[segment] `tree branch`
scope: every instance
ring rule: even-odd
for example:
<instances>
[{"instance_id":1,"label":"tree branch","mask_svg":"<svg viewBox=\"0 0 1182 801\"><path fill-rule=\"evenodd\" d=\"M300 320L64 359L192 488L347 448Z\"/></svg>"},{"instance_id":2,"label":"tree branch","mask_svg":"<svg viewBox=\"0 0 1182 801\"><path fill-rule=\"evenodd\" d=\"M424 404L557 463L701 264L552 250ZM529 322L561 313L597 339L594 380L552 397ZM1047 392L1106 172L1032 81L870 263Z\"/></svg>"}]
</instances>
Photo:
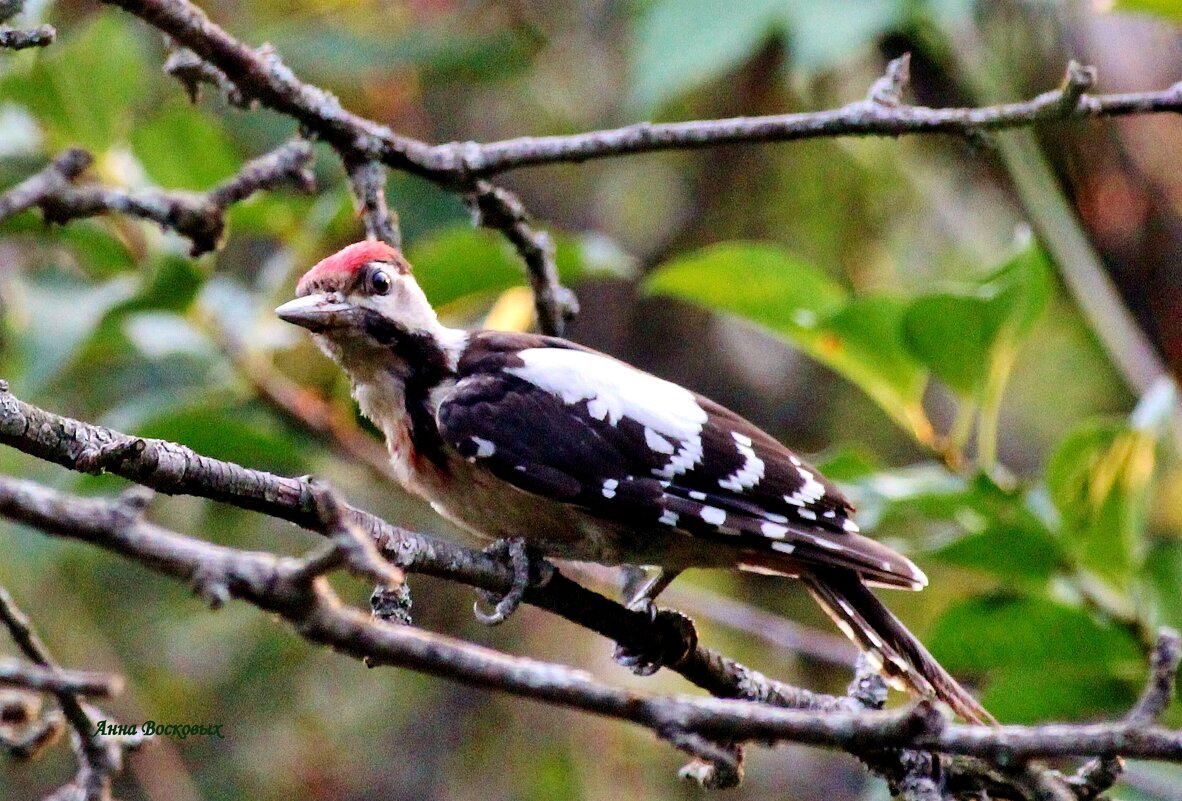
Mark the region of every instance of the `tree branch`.
<instances>
[{"instance_id":1,"label":"tree branch","mask_svg":"<svg viewBox=\"0 0 1182 801\"><path fill-rule=\"evenodd\" d=\"M43 688L54 695L67 722L74 732L74 745L79 761L79 771L73 782L58 792L75 790L87 801L110 801L112 776L121 769L125 749L138 747L142 740L135 738L106 737L97 733L97 723L101 719L92 708L79 700L79 690L60 686L56 688L47 686ZM19 649L46 674L61 679L71 675L57 666L28 619L15 604L6 590L0 586L0 619ZM118 687L109 679L109 690L117 693Z\"/></svg>"},{"instance_id":2,"label":"tree branch","mask_svg":"<svg viewBox=\"0 0 1182 801\"><path fill-rule=\"evenodd\" d=\"M191 240L193 257L214 250L219 244L224 230L226 209L256 192L271 189L289 180L296 180L304 191L311 191L313 178L307 168L312 159L312 149L306 141L295 140L246 163L237 174L206 193L143 191L134 192L91 184L79 186L72 183L92 163L93 157L82 149L68 149L45 168L0 196L0 220L33 207L40 208L46 222L62 224L74 219L112 213L121 213L150 220Z\"/></svg>"},{"instance_id":3,"label":"tree branch","mask_svg":"<svg viewBox=\"0 0 1182 801\"><path fill-rule=\"evenodd\" d=\"M54 414L22 402L11 394L6 385L0 385L0 441L31 455L77 471L96 472L104 470L161 492L208 498L283 519L319 533L328 533L317 511L313 483L307 479L283 477L206 457L175 443L132 436ZM524 600L635 650L668 654L666 666L716 697L745 698L779 706L819 710L852 709L849 699L819 694L777 682L699 644L687 652L683 633L661 617L656 622L570 580L557 571L544 587L530 587ZM452 580L495 593L504 593L513 585L511 567L486 554L395 526L361 510L346 505L343 512L375 542L386 558L405 570Z\"/></svg>"},{"instance_id":4,"label":"tree branch","mask_svg":"<svg viewBox=\"0 0 1182 801\"><path fill-rule=\"evenodd\" d=\"M327 584L317 554L306 560L220 546L177 534L143 520L143 505L74 496L14 478L0 477L0 514L57 536L88 542L191 585L207 598L211 584L288 621L306 638L372 663L405 667L644 726L666 737L680 731L716 742L793 742L857 752L897 748L979 756L1005 766L1040 757L1116 754L1182 763L1182 733L1128 721L1107 724L1024 726L979 726L947 723L932 704L923 701L901 710L817 713L722 699L657 696L620 690L598 682L582 671L527 658L513 657L443 635L376 620L342 604ZM338 563L357 569L346 559Z\"/></svg>"},{"instance_id":5,"label":"tree branch","mask_svg":"<svg viewBox=\"0 0 1182 801\"><path fill-rule=\"evenodd\" d=\"M60 693L89 696L108 697L118 694L122 688L122 680L118 677L93 672L50 669L36 665L23 664L13 659L0 659L0 684L39 692Z\"/></svg>"},{"instance_id":6,"label":"tree branch","mask_svg":"<svg viewBox=\"0 0 1182 801\"><path fill-rule=\"evenodd\" d=\"M946 724L925 704L881 717L864 709L880 705L884 690L878 677L864 677L848 697L825 696L777 683L698 644L671 668L721 699L689 701L622 694L567 668L508 657L433 634L372 620L316 590L314 604L302 593L321 584L323 572L343 566L390 586L400 578L374 562L369 541L398 566L501 592L510 585L509 568L489 556L400 529L342 503L311 480L285 478L204 457L176 443L136 438L51 414L21 402L5 391L0 397L0 440L35 456L75 469L109 471L162 491L216 499L292 521L332 536L331 546L299 561L223 548L183 537L147 524L140 517L147 499L132 492L116 503L75 498L11 479L0 479L0 514L67 536L94 542L187 582L214 605L236 596L289 618L304 635L375 663L397 664L645 725L711 764L690 766L690 773L711 782L731 782L742 762L723 760L726 743L783 739L838 748L865 755L866 763L918 799L931 792L938 775L946 791L960 798L991 788L1024 798L1042 797L1063 781L1033 766L1017 773L1005 768L1048 756L1136 756L1182 762L1182 734L1151 725L1143 716L1159 711L1170 693L1173 639L1167 632L1158 647L1151 687L1135 718L1113 724L981 727ZM661 641L652 621L579 586L556 571L548 585L530 589L525 599L601 634L639 647ZM1085 782L1076 779L1071 785L1082 801L1088 798ZM304 587L295 595L274 596L276 587ZM937 763L921 758L928 751L951 755ZM675 656L684 640L663 645ZM736 705L727 698L760 701Z\"/></svg>"},{"instance_id":7,"label":"tree branch","mask_svg":"<svg viewBox=\"0 0 1182 801\"><path fill-rule=\"evenodd\" d=\"M17 50L34 47L43 47L52 43L56 36L56 30L51 25L42 25L29 29L17 29L6 24L10 19L23 11L25 0L0 0L0 48Z\"/></svg>"}]
</instances>

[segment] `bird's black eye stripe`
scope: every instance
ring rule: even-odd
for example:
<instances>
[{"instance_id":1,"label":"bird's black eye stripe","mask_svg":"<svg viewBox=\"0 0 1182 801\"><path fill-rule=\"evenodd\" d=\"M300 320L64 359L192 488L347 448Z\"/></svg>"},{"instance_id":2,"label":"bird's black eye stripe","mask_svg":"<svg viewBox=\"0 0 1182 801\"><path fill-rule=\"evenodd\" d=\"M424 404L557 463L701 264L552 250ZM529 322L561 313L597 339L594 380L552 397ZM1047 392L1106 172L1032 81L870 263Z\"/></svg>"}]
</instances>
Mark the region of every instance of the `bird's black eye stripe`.
<instances>
[{"instance_id":1,"label":"bird's black eye stripe","mask_svg":"<svg viewBox=\"0 0 1182 801\"><path fill-rule=\"evenodd\" d=\"M384 269L380 267L375 267L371 269L368 279L369 288L374 295L385 295L389 293L392 287L391 279L388 272Z\"/></svg>"}]
</instances>

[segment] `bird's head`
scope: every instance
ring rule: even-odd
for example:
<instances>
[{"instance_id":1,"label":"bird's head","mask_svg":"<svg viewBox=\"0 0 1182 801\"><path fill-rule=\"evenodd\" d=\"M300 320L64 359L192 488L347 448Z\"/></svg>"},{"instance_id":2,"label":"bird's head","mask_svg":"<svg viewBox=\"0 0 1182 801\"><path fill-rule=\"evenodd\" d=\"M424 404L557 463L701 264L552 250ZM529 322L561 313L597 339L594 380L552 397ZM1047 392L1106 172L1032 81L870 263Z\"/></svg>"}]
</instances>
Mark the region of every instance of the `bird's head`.
<instances>
[{"instance_id":1,"label":"bird's head","mask_svg":"<svg viewBox=\"0 0 1182 801\"><path fill-rule=\"evenodd\" d=\"M434 311L411 273L410 265L398 250L382 242L365 241L350 245L317 263L299 280L295 298L277 308L276 313L281 319L308 329L325 352L350 372L365 366L378 366L406 352L414 343L438 339L442 330Z\"/></svg>"}]
</instances>

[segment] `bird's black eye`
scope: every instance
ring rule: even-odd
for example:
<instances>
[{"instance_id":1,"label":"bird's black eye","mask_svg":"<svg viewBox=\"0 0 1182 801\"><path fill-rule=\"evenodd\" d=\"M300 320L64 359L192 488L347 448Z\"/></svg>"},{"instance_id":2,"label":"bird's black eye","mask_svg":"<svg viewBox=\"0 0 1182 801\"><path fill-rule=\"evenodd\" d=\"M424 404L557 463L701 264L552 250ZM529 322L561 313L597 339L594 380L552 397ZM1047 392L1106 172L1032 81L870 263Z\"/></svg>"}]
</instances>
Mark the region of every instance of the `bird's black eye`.
<instances>
[{"instance_id":1,"label":"bird's black eye","mask_svg":"<svg viewBox=\"0 0 1182 801\"><path fill-rule=\"evenodd\" d=\"M389 293L392 285L391 280L387 272L381 269L376 269L371 272L369 280L371 291L377 295L385 295Z\"/></svg>"}]
</instances>

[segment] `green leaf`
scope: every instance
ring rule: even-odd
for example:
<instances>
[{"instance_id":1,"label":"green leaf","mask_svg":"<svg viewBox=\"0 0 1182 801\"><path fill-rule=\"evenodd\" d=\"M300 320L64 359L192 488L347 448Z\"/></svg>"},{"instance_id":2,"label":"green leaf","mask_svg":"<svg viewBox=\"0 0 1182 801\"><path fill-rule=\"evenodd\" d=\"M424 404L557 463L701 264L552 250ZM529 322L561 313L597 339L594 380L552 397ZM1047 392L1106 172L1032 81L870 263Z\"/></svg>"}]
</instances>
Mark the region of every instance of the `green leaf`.
<instances>
[{"instance_id":1,"label":"green leaf","mask_svg":"<svg viewBox=\"0 0 1182 801\"><path fill-rule=\"evenodd\" d=\"M914 360L903 344L900 331L906 308L905 300L889 296L866 296L857 298L819 324L815 336L805 349L857 385L901 425L922 442L930 442L932 433L922 406L922 397L927 381L927 371Z\"/></svg>"},{"instance_id":2,"label":"green leaf","mask_svg":"<svg viewBox=\"0 0 1182 801\"><path fill-rule=\"evenodd\" d=\"M141 50L141 39L130 31L128 18L110 14L99 14L83 29L67 35L42 55L27 72L12 72L0 82L0 96L24 105L42 124L49 148L55 150L71 145L80 145L100 154L130 130L134 109L144 98L149 68Z\"/></svg>"},{"instance_id":3,"label":"green leaf","mask_svg":"<svg viewBox=\"0 0 1182 801\"><path fill-rule=\"evenodd\" d=\"M134 295L138 281L130 275L119 276L101 284L78 283L57 275L49 275L26 285L16 312L16 335L22 363L26 369L24 381L31 393L36 393L56 376L93 335L109 312Z\"/></svg>"},{"instance_id":4,"label":"green leaf","mask_svg":"<svg viewBox=\"0 0 1182 801\"><path fill-rule=\"evenodd\" d=\"M1092 669L1070 664L1066 665L1014 667L1001 673L991 681L981 696L982 704L1002 722L1016 724L1033 724L1056 720L1085 720L1126 710L1136 699L1136 681L1130 677L1123 678L1101 667Z\"/></svg>"},{"instance_id":5,"label":"green leaf","mask_svg":"<svg viewBox=\"0 0 1182 801\"><path fill-rule=\"evenodd\" d=\"M1150 550L1143 569L1138 575L1142 595L1149 612L1151 627L1167 625L1182 629L1182 543L1174 539L1154 543Z\"/></svg>"},{"instance_id":6,"label":"green leaf","mask_svg":"<svg viewBox=\"0 0 1182 801\"><path fill-rule=\"evenodd\" d=\"M539 47L539 41L530 35L527 27L510 25L491 30L473 30L470 26L445 17L437 23L411 26L405 35L392 38L375 29L355 29L346 25L325 25L321 19L295 19L292 24L268 29L266 37L296 72L318 83L339 83L344 87L357 87L359 75L390 75L410 69L416 71L425 85L436 86L450 81L464 84L506 78L526 71Z\"/></svg>"},{"instance_id":7,"label":"green leaf","mask_svg":"<svg viewBox=\"0 0 1182 801\"><path fill-rule=\"evenodd\" d=\"M1144 558L1144 527L1150 487L1156 461L1156 438L1150 434L1118 423L1089 423L1078 428L1062 441L1050 459L1046 473L1048 491L1062 518L1062 537L1081 566L1108 582L1115 589L1124 591Z\"/></svg>"},{"instance_id":8,"label":"green leaf","mask_svg":"<svg viewBox=\"0 0 1182 801\"><path fill-rule=\"evenodd\" d=\"M1182 22L1182 2L1178 0L1117 0L1111 10L1117 11L1148 14L1177 22Z\"/></svg>"},{"instance_id":9,"label":"green leaf","mask_svg":"<svg viewBox=\"0 0 1182 801\"><path fill-rule=\"evenodd\" d=\"M153 182L163 187L196 190L204 190L235 174L241 166L241 159L218 122L179 97L167 104L149 119L137 124L131 133L133 150Z\"/></svg>"},{"instance_id":10,"label":"green leaf","mask_svg":"<svg viewBox=\"0 0 1182 801\"><path fill-rule=\"evenodd\" d=\"M926 639L935 657L953 673L988 677L983 703L1004 721L1030 721L1054 717L1077 718L1099 710L1129 704L1144 668L1139 646L1129 634L1116 626L1102 625L1084 610L1044 598L1010 595L966 599L947 610ZM1087 687L1087 696L1071 688Z\"/></svg>"},{"instance_id":11,"label":"green leaf","mask_svg":"<svg viewBox=\"0 0 1182 801\"><path fill-rule=\"evenodd\" d=\"M650 292L675 296L737 315L775 330L795 336L811 336L821 318L840 310L848 301L848 293L824 272L800 260L779 245L748 242L727 242L713 245L661 265L648 276L645 288Z\"/></svg>"},{"instance_id":12,"label":"green leaf","mask_svg":"<svg viewBox=\"0 0 1182 801\"><path fill-rule=\"evenodd\" d=\"M659 0L648 5L634 26L632 41L631 103L641 111L650 112L686 92L727 74L758 50L774 34L786 34L790 40L794 66L811 73L826 69L867 48L875 39L903 23L910 4L904 0L749 0L739 3L727 3L716 0Z\"/></svg>"},{"instance_id":13,"label":"green leaf","mask_svg":"<svg viewBox=\"0 0 1182 801\"><path fill-rule=\"evenodd\" d=\"M904 347L900 331L907 303L892 296L849 298L844 289L822 272L775 245L739 242L718 244L660 266L649 276L646 286L648 291L680 297L719 311L734 314L767 327L860 387L903 427L924 442L932 435L921 402L927 374Z\"/></svg>"},{"instance_id":14,"label":"green leaf","mask_svg":"<svg viewBox=\"0 0 1182 801\"><path fill-rule=\"evenodd\" d=\"M740 3L727 3L716 0L657 0L647 8L636 22L632 35L631 56L631 104L640 111L650 112L672 99L725 73L744 61L783 23L781 12L784 0L746 0Z\"/></svg>"},{"instance_id":15,"label":"green leaf","mask_svg":"<svg viewBox=\"0 0 1182 801\"><path fill-rule=\"evenodd\" d=\"M990 572L1005 580L1024 579L1042 583L1049 579L1062 565L1060 543L1042 526L1026 519L1020 524L1007 524L994 520L987 520L984 528L957 539L931 553L932 557L947 563Z\"/></svg>"},{"instance_id":16,"label":"green leaf","mask_svg":"<svg viewBox=\"0 0 1182 801\"><path fill-rule=\"evenodd\" d=\"M988 300L974 295L931 294L915 299L906 311L903 323L904 338L907 348L951 389L964 396L970 396L977 392L983 380L993 341L989 324L990 312Z\"/></svg>"},{"instance_id":17,"label":"green leaf","mask_svg":"<svg viewBox=\"0 0 1182 801\"><path fill-rule=\"evenodd\" d=\"M415 276L424 292L434 305L441 307L472 294L489 295L523 283L524 279L520 260L498 233L466 227L456 227L419 241L408 248L406 257L414 267Z\"/></svg>"},{"instance_id":18,"label":"green leaf","mask_svg":"<svg viewBox=\"0 0 1182 801\"><path fill-rule=\"evenodd\" d=\"M1040 248L1031 244L996 272L978 284L955 292L933 293L919 297L907 308L903 325L904 340L909 350L951 389L966 397L980 394L993 373L993 365L1027 333L1047 306L1052 288L1048 263Z\"/></svg>"}]
</instances>

